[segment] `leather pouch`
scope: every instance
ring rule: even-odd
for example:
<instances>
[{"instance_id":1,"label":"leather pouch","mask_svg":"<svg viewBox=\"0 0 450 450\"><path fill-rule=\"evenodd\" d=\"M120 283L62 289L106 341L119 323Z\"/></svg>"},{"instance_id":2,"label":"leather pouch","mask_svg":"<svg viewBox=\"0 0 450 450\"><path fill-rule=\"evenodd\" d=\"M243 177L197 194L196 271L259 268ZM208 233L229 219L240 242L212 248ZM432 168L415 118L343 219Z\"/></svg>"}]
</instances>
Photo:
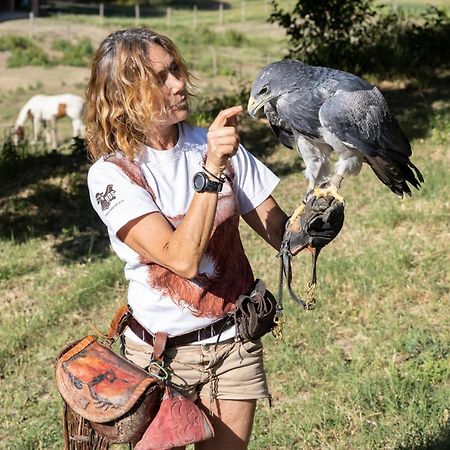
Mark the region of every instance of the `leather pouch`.
<instances>
[{"instance_id":1,"label":"leather pouch","mask_svg":"<svg viewBox=\"0 0 450 450\"><path fill-rule=\"evenodd\" d=\"M98 342L95 336L88 336L71 344L62 351L55 364L56 380L58 390L69 408L84 419L90 422L91 427L101 436L107 439L108 443L117 443L136 442L140 439L158 411L160 406L163 390L158 379L121 356L117 354L109 347ZM66 441L76 440L77 436L68 436Z\"/></svg>"},{"instance_id":2,"label":"leather pouch","mask_svg":"<svg viewBox=\"0 0 450 450\"><path fill-rule=\"evenodd\" d=\"M245 341L255 341L270 331L275 327L276 300L272 294L266 288L265 283L261 280L256 280L253 289L249 295L241 295L236 302L234 313L238 336Z\"/></svg>"},{"instance_id":3,"label":"leather pouch","mask_svg":"<svg viewBox=\"0 0 450 450\"><path fill-rule=\"evenodd\" d=\"M183 396L172 388L167 387L158 414L145 432L142 438L136 445L135 450L154 450L171 449L177 447L182 447L189 444L206 440L214 437L214 430L206 414L192 401Z\"/></svg>"}]
</instances>

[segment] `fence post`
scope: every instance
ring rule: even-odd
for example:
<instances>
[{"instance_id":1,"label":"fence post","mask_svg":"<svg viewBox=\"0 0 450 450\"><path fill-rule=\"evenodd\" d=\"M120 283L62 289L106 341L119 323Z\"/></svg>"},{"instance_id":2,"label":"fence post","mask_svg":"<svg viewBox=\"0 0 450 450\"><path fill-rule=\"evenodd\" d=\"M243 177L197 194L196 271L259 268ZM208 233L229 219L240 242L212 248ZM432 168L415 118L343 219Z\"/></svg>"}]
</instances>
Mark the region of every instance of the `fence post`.
<instances>
[{"instance_id":1,"label":"fence post","mask_svg":"<svg viewBox=\"0 0 450 450\"><path fill-rule=\"evenodd\" d=\"M31 11L29 13L29 37L32 38L34 37L34 13L35 12Z\"/></svg>"},{"instance_id":2,"label":"fence post","mask_svg":"<svg viewBox=\"0 0 450 450\"><path fill-rule=\"evenodd\" d=\"M224 21L223 2L222 4L222 1L219 5L219 24L222 25L223 25Z\"/></svg>"},{"instance_id":3,"label":"fence post","mask_svg":"<svg viewBox=\"0 0 450 450\"><path fill-rule=\"evenodd\" d=\"M135 24L138 25L140 18L140 6L139 4L135 4Z\"/></svg>"},{"instance_id":4,"label":"fence post","mask_svg":"<svg viewBox=\"0 0 450 450\"><path fill-rule=\"evenodd\" d=\"M99 17L101 22L103 23L104 17L104 4L105 3L101 2L99 4Z\"/></svg>"},{"instance_id":5,"label":"fence post","mask_svg":"<svg viewBox=\"0 0 450 450\"><path fill-rule=\"evenodd\" d=\"M197 7L195 4L193 7L193 28L196 29L197 27Z\"/></svg>"},{"instance_id":6,"label":"fence post","mask_svg":"<svg viewBox=\"0 0 450 450\"><path fill-rule=\"evenodd\" d=\"M398 10L398 1L396 0L392 0L392 10L394 14L397 14Z\"/></svg>"},{"instance_id":7,"label":"fence post","mask_svg":"<svg viewBox=\"0 0 450 450\"><path fill-rule=\"evenodd\" d=\"M244 0L241 3L241 21L245 23L246 19L246 1Z\"/></svg>"},{"instance_id":8,"label":"fence post","mask_svg":"<svg viewBox=\"0 0 450 450\"><path fill-rule=\"evenodd\" d=\"M169 28L171 25L171 21L172 11L170 7L168 7L166 11L166 23Z\"/></svg>"},{"instance_id":9,"label":"fence post","mask_svg":"<svg viewBox=\"0 0 450 450\"><path fill-rule=\"evenodd\" d=\"M217 74L217 55L216 51L214 47L210 46L209 49L210 52L212 57L212 68L213 76L216 76Z\"/></svg>"}]
</instances>

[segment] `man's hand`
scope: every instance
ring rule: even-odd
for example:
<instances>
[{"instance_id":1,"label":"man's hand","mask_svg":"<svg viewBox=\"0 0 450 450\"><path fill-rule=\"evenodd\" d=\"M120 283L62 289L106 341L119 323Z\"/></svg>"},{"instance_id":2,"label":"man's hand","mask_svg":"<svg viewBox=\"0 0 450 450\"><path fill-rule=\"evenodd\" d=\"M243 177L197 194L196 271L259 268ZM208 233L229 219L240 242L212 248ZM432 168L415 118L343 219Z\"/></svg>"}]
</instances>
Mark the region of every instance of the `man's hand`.
<instances>
[{"instance_id":1,"label":"man's hand","mask_svg":"<svg viewBox=\"0 0 450 450\"><path fill-rule=\"evenodd\" d=\"M291 217L287 221L283 238L283 244L287 246L290 253L294 256L304 249L309 248L321 249L328 244L339 234L344 222L344 204L330 196L324 197L316 197L312 194L307 201L302 212L291 223Z\"/></svg>"},{"instance_id":2,"label":"man's hand","mask_svg":"<svg viewBox=\"0 0 450 450\"><path fill-rule=\"evenodd\" d=\"M205 166L208 171L216 174L220 174L225 170L228 159L235 155L238 149L240 141L239 136L236 129L237 117L243 110L242 106L235 106L221 111L209 128L207 135L208 148Z\"/></svg>"}]
</instances>

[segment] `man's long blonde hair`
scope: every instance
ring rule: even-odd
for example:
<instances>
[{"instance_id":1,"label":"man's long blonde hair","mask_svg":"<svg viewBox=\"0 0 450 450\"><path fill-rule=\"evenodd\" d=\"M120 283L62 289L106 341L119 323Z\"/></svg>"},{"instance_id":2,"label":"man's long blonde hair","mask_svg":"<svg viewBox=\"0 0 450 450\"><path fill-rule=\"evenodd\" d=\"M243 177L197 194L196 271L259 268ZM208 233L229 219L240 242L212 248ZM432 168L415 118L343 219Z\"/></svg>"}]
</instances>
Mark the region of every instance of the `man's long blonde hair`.
<instances>
[{"instance_id":1,"label":"man's long blonde hair","mask_svg":"<svg viewBox=\"0 0 450 450\"><path fill-rule=\"evenodd\" d=\"M164 113L166 106L164 94L158 84L158 79L150 64L150 47L154 44L160 45L173 57L180 77L186 80L186 86L190 86L191 76L178 50L171 40L146 28L132 28L112 33L101 43L93 59L91 74L86 93L85 118L88 152L92 161L120 150L131 160L142 151L144 137L148 132L152 122L156 124L159 116Z\"/></svg>"}]
</instances>

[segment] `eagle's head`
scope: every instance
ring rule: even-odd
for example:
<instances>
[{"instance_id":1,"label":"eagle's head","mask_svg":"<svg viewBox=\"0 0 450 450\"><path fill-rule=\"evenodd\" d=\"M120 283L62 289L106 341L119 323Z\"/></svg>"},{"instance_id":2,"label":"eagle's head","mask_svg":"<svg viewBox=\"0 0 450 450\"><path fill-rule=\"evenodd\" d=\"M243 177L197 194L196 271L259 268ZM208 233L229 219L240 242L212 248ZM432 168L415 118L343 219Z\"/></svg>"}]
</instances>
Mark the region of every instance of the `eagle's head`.
<instances>
[{"instance_id":1,"label":"eagle's head","mask_svg":"<svg viewBox=\"0 0 450 450\"><path fill-rule=\"evenodd\" d=\"M299 70L303 63L295 60L281 60L267 65L261 69L253 83L247 108L247 112L251 117L256 118L259 110L272 99L277 98L289 92L297 87Z\"/></svg>"}]
</instances>

